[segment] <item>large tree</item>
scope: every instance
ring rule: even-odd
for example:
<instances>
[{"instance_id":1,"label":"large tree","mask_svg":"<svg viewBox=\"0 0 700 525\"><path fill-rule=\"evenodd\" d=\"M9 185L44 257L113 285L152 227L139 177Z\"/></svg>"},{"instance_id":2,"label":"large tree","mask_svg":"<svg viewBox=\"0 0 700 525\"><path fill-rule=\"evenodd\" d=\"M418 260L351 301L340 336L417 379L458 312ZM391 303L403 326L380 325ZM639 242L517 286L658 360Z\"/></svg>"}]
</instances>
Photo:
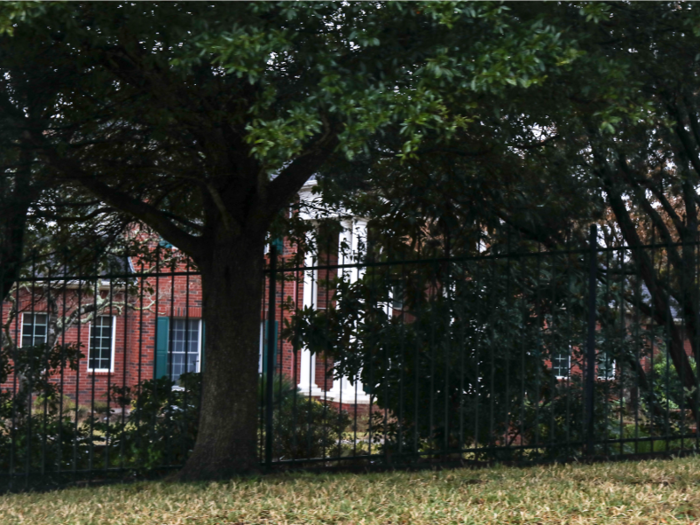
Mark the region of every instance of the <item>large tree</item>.
<instances>
[{"instance_id":1,"label":"large tree","mask_svg":"<svg viewBox=\"0 0 700 525\"><path fill-rule=\"evenodd\" d=\"M450 133L477 116L479 96L515 85L525 87L542 81L550 68L574 59L556 30L535 15L514 17L503 4L472 3L239 3L14 4L3 7L6 32L0 50L31 50L38 59L51 49L55 72L69 76L50 116L29 119L12 93L0 92L1 115L23 126L46 173L56 181L89 192L108 205L144 222L192 258L202 273L204 315L208 324L201 421L195 449L180 476L184 479L217 477L256 468L257 361L265 233L309 177L334 158L360 152L368 139L390 126L400 127L402 157L415 154L427 129ZM456 112L447 111L447 99L458 94L471 102Z\"/></svg>"},{"instance_id":2,"label":"large tree","mask_svg":"<svg viewBox=\"0 0 700 525\"><path fill-rule=\"evenodd\" d=\"M574 18L578 6L564 4L552 10L552 15L576 20L570 32L586 53L574 68L553 78L548 91L554 109L546 123L563 136L551 149L566 152L570 162L566 169L571 176L583 181L603 199L606 207L608 240L636 247L653 242L666 245L656 250L632 249L628 271L638 273L649 296L638 304L651 323L666 330L669 357L686 392L685 405L698 420L698 381L683 344L689 343L696 361L700 356L700 297L697 284L700 169L700 111L698 95L698 55L693 51L700 43L698 12L689 5L676 2L656 2L647 4L606 4L597 6L597 13L603 22L594 24L584 17Z\"/></svg>"},{"instance_id":3,"label":"large tree","mask_svg":"<svg viewBox=\"0 0 700 525\"><path fill-rule=\"evenodd\" d=\"M614 43L601 46L602 53L612 62L622 64L628 78L634 78L623 90L627 104L641 109L641 118L622 112L607 132L590 133L588 142L593 156L588 165L599 180L616 221L618 234L631 246L653 241L665 244L668 270L664 271L652 254L636 253L636 262L651 296L646 312L658 325L670 327L669 354L687 394L686 405L700 419L698 381L684 349L684 338L689 341L696 363L700 356L700 293L697 283L700 171L700 100L698 96L698 55L691 50L700 44L699 15L689 6L675 3L610 9L610 24L606 29ZM674 320L681 319L680 327Z\"/></svg>"},{"instance_id":4,"label":"large tree","mask_svg":"<svg viewBox=\"0 0 700 525\"><path fill-rule=\"evenodd\" d=\"M552 69L546 83L520 97L509 96L492 104L495 112L467 125L448 140L424 138L420 156L398 164L396 135L382 137L363 164L356 161L345 167L345 180L377 190L356 209L377 214L395 240L399 231L414 239L429 224L436 228L435 238L443 242L452 231L452 249L474 250L478 239L494 231L488 227L508 225L529 239L556 249L571 231L583 241L589 223L602 223L607 245L638 247L654 242L664 245L655 250L633 249L623 271L639 275L648 295L633 300L654 330L667 332L665 340L674 369L687 394L685 404L698 419L699 382L683 344L689 343L696 362L700 357L700 293L697 286L700 171L700 111L698 93L699 16L693 6L674 2L599 4L568 3L519 6L514 10L541 9L548 23L564 28L581 54L572 68ZM644 369L637 369L640 385L646 382ZM337 186L337 178L330 174L326 186ZM490 236L485 245L494 246L498 238ZM601 270L600 279L611 277Z\"/></svg>"}]
</instances>

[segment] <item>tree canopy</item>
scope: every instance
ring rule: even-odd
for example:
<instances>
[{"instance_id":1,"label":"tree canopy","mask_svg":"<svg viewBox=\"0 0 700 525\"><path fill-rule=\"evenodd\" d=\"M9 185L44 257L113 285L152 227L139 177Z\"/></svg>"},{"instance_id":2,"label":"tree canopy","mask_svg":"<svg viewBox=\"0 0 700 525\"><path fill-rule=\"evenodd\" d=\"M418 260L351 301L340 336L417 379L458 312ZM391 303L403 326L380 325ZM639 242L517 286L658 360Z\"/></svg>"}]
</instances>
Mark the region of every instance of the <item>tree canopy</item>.
<instances>
[{"instance_id":1,"label":"tree canopy","mask_svg":"<svg viewBox=\"0 0 700 525\"><path fill-rule=\"evenodd\" d=\"M513 13L507 5L492 3L233 3L3 4L0 14L5 32L0 43L4 78L15 80L28 64L45 64L46 69L33 84L17 83L0 91L0 113L38 160L41 174L65 190L91 197L149 226L192 258L202 271L207 340L200 432L183 477L211 477L255 467L257 358L263 247L271 222L285 209L307 179L333 160L362 154L374 138L393 133L401 159L417 156L428 134L448 138L481 118L481 106L486 96L541 85L551 69L568 65L579 54L557 28L547 23L540 11ZM52 92L45 110L32 114L24 102L29 93ZM238 378L234 388L229 379L235 374ZM17 51L23 62L12 59Z\"/></svg>"},{"instance_id":2,"label":"tree canopy","mask_svg":"<svg viewBox=\"0 0 700 525\"><path fill-rule=\"evenodd\" d=\"M697 380L683 346L685 337L696 361L698 357L698 294L694 274L697 262L700 133L697 94L698 56L693 52L700 37L698 15L692 5L667 2L648 4L589 4L567 3L522 7L529 12L542 9L546 22L560 28L573 43L577 57L573 66L551 69L545 82L523 93L511 93L492 101L493 112L457 131L452 137L424 137L420 156L399 162L396 158L398 142L382 137L364 159L344 165L344 188L330 172L326 184L345 205L376 218L376 224L387 232L386 241L404 246L402 239L431 238L439 253L469 253L486 245L491 250L503 249L502 230L516 231L520 236L550 248L565 247L564 242L572 236L584 241L589 223L599 222L603 227L600 241L606 246L660 244L664 247L656 252L632 251L625 272L640 272L649 297L639 303L650 323L669 329L669 357L689 396L685 406L696 407ZM356 201L348 197L347 187L373 188L375 192Z\"/></svg>"}]
</instances>

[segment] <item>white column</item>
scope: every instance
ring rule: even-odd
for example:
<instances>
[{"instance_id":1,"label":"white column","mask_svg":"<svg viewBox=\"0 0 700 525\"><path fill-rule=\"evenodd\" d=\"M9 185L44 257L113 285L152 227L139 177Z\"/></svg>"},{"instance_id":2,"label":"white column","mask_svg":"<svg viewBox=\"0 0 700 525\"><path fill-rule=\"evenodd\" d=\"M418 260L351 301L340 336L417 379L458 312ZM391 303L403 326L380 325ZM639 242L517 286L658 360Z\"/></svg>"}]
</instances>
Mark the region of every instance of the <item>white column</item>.
<instances>
[{"instance_id":1,"label":"white column","mask_svg":"<svg viewBox=\"0 0 700 525\"><path fill-rule=\"evenodd\" d=\"M316 356L310 352L307 347L301 348L300 371L300 380L298 386L303 394L311 396L322 396L323 392L315 382ZM309 307L313 308L316 306L317 292L317 270L309 270L304 271L303 294L303 308ZM304 267L313 267L316 263L313 253L306 251L304 263Z\"/></svg>"},{"instance_id":2,"label":"white column","mask_svg":"<svg viewBox=\"0 0 700 525\"><path fill-rule=\"evenodd\" d=\"M367 220L363 219L355 219L352 235L352 246L353 256L356 260L353 262L360 262L362 255L366 254L367 250ZM354 271L356 276L356 280L364 276L365 268L356 268ZM360 253L360 248L363 247L362 253Z\"/></svg>"},{"instance_id":3,"label":"white column","mask_svg":"<svg viewBox=\"0 0 700 525\"><path fill-rule=\"evenodd\" d=\"M359 262L358 250L360 241L366 238L366 221L343 220L341 223L342 229L339 236L338 264L347 264ZM354 383L348 378L344 376L338 379L334 380L333 387L329 392L329 397L338 402L353 404L369 404L370 396L364 392L362 383L357 377ZM357 268L341 269L343 277L348 279L350 283L356 282L364 272ZM344 243L350 249L350 253L343 254L342 247Z\"/></svg>"}]
</instances>

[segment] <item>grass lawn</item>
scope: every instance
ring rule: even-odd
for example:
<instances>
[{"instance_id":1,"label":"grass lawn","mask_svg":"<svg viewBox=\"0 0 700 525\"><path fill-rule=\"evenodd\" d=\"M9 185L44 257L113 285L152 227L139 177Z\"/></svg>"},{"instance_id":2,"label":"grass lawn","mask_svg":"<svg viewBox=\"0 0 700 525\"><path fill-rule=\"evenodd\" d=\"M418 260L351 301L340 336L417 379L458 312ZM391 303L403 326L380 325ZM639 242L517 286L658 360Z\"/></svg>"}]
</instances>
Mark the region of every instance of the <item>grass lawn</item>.
<instances>
[{"instance_id":1,"label":"grass lawn","mask_svg":"<svg viewBox=\"0 0 700 525\"><path fill-rule=\"evenodd\" d=\"M700 457L665 461L514 468L500 467L482 470L427 471L414 473L400 472L364 475L344 474L292 474L219 483L185 484L153 482L92 488L77 488L47 493L8 495L0 497L0 524L78 524L82 525L131 524L385 524L528 524L559 523L634 524L700 523Z\"/></svg>"}]
</instances>

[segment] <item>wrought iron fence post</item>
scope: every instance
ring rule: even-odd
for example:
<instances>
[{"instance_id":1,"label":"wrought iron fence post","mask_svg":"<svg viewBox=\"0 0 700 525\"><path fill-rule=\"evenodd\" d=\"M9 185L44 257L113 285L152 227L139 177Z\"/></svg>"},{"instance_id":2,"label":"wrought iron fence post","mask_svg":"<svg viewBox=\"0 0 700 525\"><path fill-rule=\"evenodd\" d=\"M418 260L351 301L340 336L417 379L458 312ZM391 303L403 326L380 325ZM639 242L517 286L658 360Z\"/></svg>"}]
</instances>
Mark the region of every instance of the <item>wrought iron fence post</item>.
<instances>
[{"instance_id":1,"label":"wrought iron fence post","mask_svg":"<svg viewBox=\"0 0 700 525\"><path fill-rule=\"evenodd\" d=\"M272 461L273 435L273 419L274 371L275 365L274 361L276 344L275 337L275 324L276 314L275 310L276 302L276 284L277 248L275 243L270 243L270 262L269 295L267 322L267 346L266 351L267 355L265 371L265 386L266 390L265 401L265 466L270 468Z\"/></svg>"},{"instance_id":2,"label":"wrought iron fence post","mask_svg":"<svg viewBox=\"0 0 700 525\"><path fill-rule=\"evenodd\" d=\"M593 455L595 438L594 410L595 366L596 359L595 352L596 308L597 254L597 227L594 223L590 228L590 238L589 243L590 253L588 307L587 341L586 346L585 392L585 412L586 454Z\"/></svg>"}]
</instances>

